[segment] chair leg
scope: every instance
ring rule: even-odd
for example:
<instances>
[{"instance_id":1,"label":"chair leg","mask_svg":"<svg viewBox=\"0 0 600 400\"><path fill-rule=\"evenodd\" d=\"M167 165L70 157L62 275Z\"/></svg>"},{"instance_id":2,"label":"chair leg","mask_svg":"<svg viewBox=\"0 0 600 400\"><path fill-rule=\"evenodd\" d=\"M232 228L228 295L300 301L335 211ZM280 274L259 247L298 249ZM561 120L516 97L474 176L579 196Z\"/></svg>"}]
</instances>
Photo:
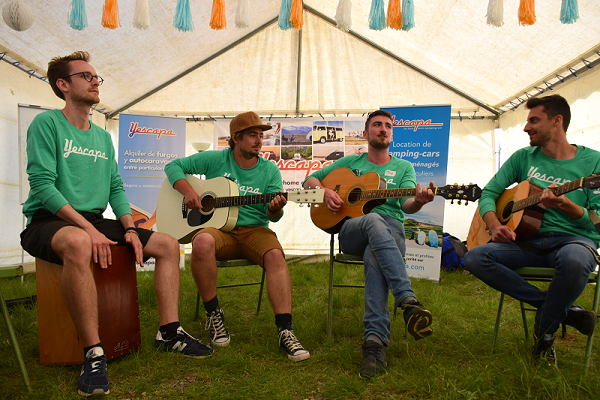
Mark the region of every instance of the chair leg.
<instances>
[{"instance_id":1,"label":"chair leg","mask_svg":"<svg viewBox=\"0 0 600 400\"><path fill-rule=\"evenodd\" d=\"M333 263L334 257L334 235L331 235L330 248L329 276L328 304L328 312L327 333L327 337L330 338L332 331L332 307L333 297L332 299L333 293L333 267L334 261Z\"/></svg>"},{"instance_id":2,"label":"chair leg","mask_svg":"<svg viewBox=\"0 0 600 400\"><path fill-rule=\"evenodd\" d=\"M500 293L500 299L498 307L496 322L494 328L493 336L492 340L491 351L493 354L498 333L500 322L503 305L504 297L504 293Z\"/></svg>"},{"instance_id":3,"label":"chair leg","mask_svg":"<svg viewBox=\"0 0 600 400\"><path fill-rule=\"evenodd\" d=\"M24 361L11 323L5 301L4 300L0 289L0 307L3 315L10 340L12 346L16 357L17 358L21 374L28 393L31 393L30 381L28 375Z\"/></svg>"},{"instance_id":4,"label":"chair leg","mask_svg":"<svg viewBox=\"0 0 600 400\"><path fill-rule=\"evenodd\" d=\"M197 293L196 306L195 315L195 319L193 320L197 320L199 319L199 315L200 299L200 295L201 294Z\"/></svg>"},{"instance_id":5,"label":"chair leg","mask_svg":"<svg viewBox=\"0 0 600 400\"><path fill-rule=\"evenodd\" d=\"M529 339L528 332L528 327L525 310L526 312L526 310L523 302L520 302L520 305L522 317L525 336L526 341L527 340Z\"/></svg>"},{"instance_id":6,"label":"chair leg","mask_svg":"<svg viewBox=\"0 0 600 400\"><path fill-rule=\"evenodd\" d=\"M262 277L260 287L259 293L258 304L256 314L258 316L260 311L262 296L263 292L264 284L266 273L264 269L263 269L262 273Z\"/></svg>"},{"instance_id":7,"label":"chair leg","mask_svg":"<svg viewBox=\"0 0 600 400\"><path fill-rule=\"evenodd\" d=\"M590 361L592 349L593 340L595 331L593 332L588 338L586 347L585 360L585 372L587 373ZM596 282L595 292L593 301L592 308L594 312L598 313L598 309L600 298L600 282Z\"/></svg>"}]
</instances>

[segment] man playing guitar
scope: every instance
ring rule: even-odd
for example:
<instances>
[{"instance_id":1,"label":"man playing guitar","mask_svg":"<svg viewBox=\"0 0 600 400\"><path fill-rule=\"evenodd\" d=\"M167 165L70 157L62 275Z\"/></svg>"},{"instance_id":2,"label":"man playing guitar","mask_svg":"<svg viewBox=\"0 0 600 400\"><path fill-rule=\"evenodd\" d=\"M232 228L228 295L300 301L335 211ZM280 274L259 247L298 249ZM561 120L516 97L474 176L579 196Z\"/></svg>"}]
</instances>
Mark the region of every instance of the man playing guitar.
<instances>
[{"instance_id":1,"label":"man playing guitar","mask_svg":"<svg viewBox=\"0 0 600 400\"><path fill-rule=\"evenodd\" d=\"M600 237L589 217L588 207L594 210L600 209L600 196L593 190L582 188L557 197L552 189L563 184L600 171L600 153L586 147L569 144L566 133L571 117L569 104L559 94L545 97L529 99L525 106L530 110L524 130L529 136L531 145L515 152L486 186L479 201L479 211L492 236L492 242L470 249L465 258L466 269L492 287L536 308L533 355L535 362L543 357L555 363L554 334L562 322L575 327L586 335L592 334L596 322L595 313L573 305L582 292L597 263L595 251L600 245ZM496 212L496 200L508 186L526 180L543 188L540 202L545 211L538 233L529 241L524 240L512 229L500 222ZM512 270L524 267L550 267L556 270L547 291L541 291Z\"/></svg>"},{"instance_id":2,"label":"man playing guitar","mask_svg":"<svg viewBox=\"0 0 600 400\"><path fill-rule=\"evenodd\" d=\"M383 205L374 208L372 213L346 220L339 231L340 249L344 252L363 256L365 268L365 307L363 322L365 329L363 345L363 358L359 375L369 379L386 372L386 347L390 344L390 319L388 307L388 292L391 287L396 304L404 310L404 317L409 332L418 340L431 334L431 313L417 300L406 272L402 256L405 252L404 213L411 214L420 210L423 205L433 200L434 194L430 188L416 185L416 175L411 162L390 156L389 149L393 133L392 116L386 111L379 110L369 114L366 122L364 135L368 143L368 153L345 156L334 163L310 175L303 183L305 188L319 188L324 177L337 168L346 167L360 175L373 171L377 173L393 188L417 188L416 197L388 199ZM325 201L328 208L334 214L338 211L344 202L337 192L325 187Z\"/></svg>"}]
</instances>

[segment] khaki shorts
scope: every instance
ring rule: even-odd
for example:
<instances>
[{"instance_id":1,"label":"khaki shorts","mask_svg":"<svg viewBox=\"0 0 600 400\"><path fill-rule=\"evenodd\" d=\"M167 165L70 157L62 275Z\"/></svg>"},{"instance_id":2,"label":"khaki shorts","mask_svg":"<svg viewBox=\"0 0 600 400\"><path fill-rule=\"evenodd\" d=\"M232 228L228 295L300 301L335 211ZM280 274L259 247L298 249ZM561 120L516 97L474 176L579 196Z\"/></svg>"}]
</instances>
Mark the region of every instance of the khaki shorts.
<instances>
[{"instance_id":1,"label":"khaki shorts","mask_svg":"<svg viewBox=\"0 0 600 400\"><path fill-rule=\"evenodd\" d=\"M278 240L276 235L272 230L262 227L238 227L229 232L223 232L215 228L206 228L199 231L194 237L203 233L207 233L214 237L215 243L215 254L217 260L229 260L233 259L246 258L262 267L265 253L273 249L279 249L284 254L283 250Z\"/></svg>"}]
</instances>

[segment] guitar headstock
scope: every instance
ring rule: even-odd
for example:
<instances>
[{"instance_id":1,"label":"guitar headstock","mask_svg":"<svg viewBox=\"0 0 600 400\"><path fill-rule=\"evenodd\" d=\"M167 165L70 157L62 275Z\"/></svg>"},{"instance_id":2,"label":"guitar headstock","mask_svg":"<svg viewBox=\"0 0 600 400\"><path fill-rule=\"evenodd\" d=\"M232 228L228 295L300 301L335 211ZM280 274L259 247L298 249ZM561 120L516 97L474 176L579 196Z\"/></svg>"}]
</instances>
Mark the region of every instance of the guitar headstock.
<instances>
[{"instance_id":1,"label":"guitar headstock","mask_svg":"<svg viewBox=\"0 0 600 400\"><path fill-rule=\"evenodd\" d=\"M455 184L453 185L449 185L442 187L438 187L435 194L451 200L453 205L454 200L458 200L459 206L464 200L466 205L470 201L474 201L478 200L481 196L482 190L476 184L462 185Z\"/></svg>"},{"instance_id":2,"label":"guitar headstock","mask_svg":"<svg viewBox=\"0 0 600 400\"><path fill-rule=\"evenodd\" d=\"M583 186L590 189L596 189L600 188L600 173L596 173L594 174L593 174L588 177L582 178L583 182L582 183Z\"/></svg>"},{"instance_id":3,"label":"guitar headstock","mask_svg":"<svg viewBox=\"0 0 600 400\"><path fill-rule=\"evenodd\" d=\"M310 189L308 190L303 190L291 192L287 192L287 200L298 203L314 204L315 203L324 203L324 197L325 189Z\"/></svg>"}]
</instances>

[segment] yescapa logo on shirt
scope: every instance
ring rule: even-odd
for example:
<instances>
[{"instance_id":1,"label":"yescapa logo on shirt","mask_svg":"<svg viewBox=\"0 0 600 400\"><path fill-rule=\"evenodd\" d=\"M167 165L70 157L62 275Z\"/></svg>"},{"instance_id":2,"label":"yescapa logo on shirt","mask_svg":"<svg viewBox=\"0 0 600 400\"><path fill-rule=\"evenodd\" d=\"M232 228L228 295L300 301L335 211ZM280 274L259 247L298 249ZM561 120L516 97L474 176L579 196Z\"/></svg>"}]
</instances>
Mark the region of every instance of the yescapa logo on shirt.
<instances>
[{"instance_id":1,"label":"yescapa logo on shirt","mask_svg":"<svg viewBox=\"0 0 600 400\"><path fill-rule=\"evenodd\" d=\"M90 149L74 146L72 144L72 140L65 139L65 145L63 154L64 158L68 158L73 153L92 157L94 158L94 162L96 162L97 158L107 159L105 153L99 150Z\"/></svg>"},{"instance_id":2,"label":"yescapa logo on shirt","mask_svg":"<svg viewBox=\"0 0 600 400\"><path fill-rule=\"evenodd\" d=\"M531 166L527 174L528 177L527 180L530 181L534 178L544 182L554 183L558 186L571 182L571 180L566 179L558 177L555 177L551 175L547 176L546 174L541 174L538 172L538 167Z\"/></svg>"}]
</instances>

